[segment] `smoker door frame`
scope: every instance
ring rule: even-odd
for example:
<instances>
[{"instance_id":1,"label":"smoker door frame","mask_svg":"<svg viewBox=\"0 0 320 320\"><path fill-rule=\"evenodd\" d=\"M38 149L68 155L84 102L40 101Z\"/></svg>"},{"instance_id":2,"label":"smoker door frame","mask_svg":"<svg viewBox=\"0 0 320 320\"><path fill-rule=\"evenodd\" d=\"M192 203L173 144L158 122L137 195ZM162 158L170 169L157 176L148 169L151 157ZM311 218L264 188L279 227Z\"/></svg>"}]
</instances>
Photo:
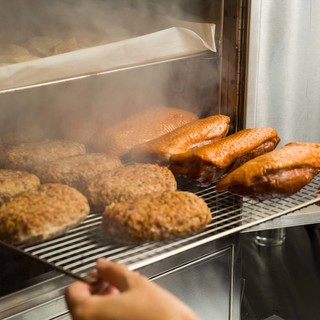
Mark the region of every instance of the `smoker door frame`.
<instances>
[{"instance_id":1,"label":"smoker door frame","mask_svg":"<svg viewBox=\"0 0 320 320\"><path fill-rule=\"evenodd\" d=\"M320 40L318 33L320 26L320 3L309 0L285 0L281 1L273 0L269 1L251 0L248 14L250 19L248 31L248 42L247 71L245 95L246 113L245 118L247 127L260 126L273 126L278 132L281 139L280 145L293 141L319 142L320 132L318 121L320 114L320 58L319 54L320 46Z\"/></svg>"},{"instance_id":2,"label":"smoker door frame","mask_svg":"<svg viewBox=\"0 0 320 320\"><path fill-rule=\"evenodd\" d=\"M245 106L244 127L259 127L268 126L276 128L281 139L279 146L292 141L319 142L320 132L318 121L320 114L320 89L320 60L319 56L320 40L317 33L319 29L320 4L312 1L298 0L293 1L285 0L280 2L276 0L267 1L257 0L250 0L247 13L249 20L247 35L247 54L244 102ZM247 229L242 232L248 232L320 223L320 210L318 206L313 205L303 209Z\"/></svg>"}]
</instances>

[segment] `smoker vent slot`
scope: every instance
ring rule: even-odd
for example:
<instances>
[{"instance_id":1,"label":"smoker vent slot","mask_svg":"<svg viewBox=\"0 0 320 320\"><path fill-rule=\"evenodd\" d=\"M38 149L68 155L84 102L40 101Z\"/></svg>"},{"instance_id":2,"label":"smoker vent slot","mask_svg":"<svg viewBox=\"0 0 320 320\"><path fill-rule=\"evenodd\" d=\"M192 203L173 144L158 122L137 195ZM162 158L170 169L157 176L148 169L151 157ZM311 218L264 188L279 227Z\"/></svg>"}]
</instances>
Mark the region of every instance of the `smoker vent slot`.
<instances>
[{"instance_id":1,"label":"smoker vent slot","mask_svg":"<svg viewBox=\"0 0 320 320\"><path fill-rule=\"evenodd\" d=\"M204 198L211 210L213 217L212 221L204 231L184 238L141 244L130 244L116 243L106 237L101 228L101 212L92 212L82 224L59 237L34 245L22 245L15 248L52 266L57 269L78 279L83 279L94 268L96 259L102 257L128 264L131 269L137 269L216 239L226 236L280 216L300 209L317 202L316 194L320 183L320 174L313 181L293 196L283 199L268 200L259 202L248 198L238 197L227 192L217 193L214 186L203 188L197 187L185 181L179 184L179 189L191 191Z\"/></svg>"}]
</instances>

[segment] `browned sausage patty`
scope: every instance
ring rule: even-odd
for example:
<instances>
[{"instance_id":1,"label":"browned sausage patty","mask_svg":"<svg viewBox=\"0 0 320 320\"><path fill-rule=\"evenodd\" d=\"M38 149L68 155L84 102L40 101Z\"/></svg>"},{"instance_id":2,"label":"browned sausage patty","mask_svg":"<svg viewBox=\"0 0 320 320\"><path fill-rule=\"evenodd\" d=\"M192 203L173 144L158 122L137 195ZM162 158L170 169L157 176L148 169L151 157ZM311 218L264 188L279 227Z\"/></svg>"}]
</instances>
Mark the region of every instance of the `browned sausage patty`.
<instances>
[{"instance_id":1,"label":"browned sausage patty","mask_svg":"<svg viewBox=\"0 0 320 320\"><path fill-rule=\"evenodd\" d=\"M37 176L30 173L16 170L4 169L0 169L0 204L11 199L14 196L22 192L36 188L40 185L40 181Z\"/></svg>"},{"instance_id":2,"label":"browned sausage patty","mask_svg":"<svg viewBox=\"0 0 320 320\"><path fill-rule=\"evenodd\" d=\"M142 195L153 192L171 190L176 190L177 184L173 175L169 169L155 164L132 164L105 172L96 176L88 182L88 186L85 192L91 206L98 208L103 208L113 202L125 201L134 195Z\"/></svg>"},{"instance_id":3,"label":"browned sausage patty","mask_svg":"<svg viewBox=\"0 0 320 320\"><path fill-rule=\"evenodd\" d=\"M82 154L86 153L85 145L71 141L63 140L44 140L44 141L32 143L15 145L7 148L3 151L2 157L3 165L6 168L21 170L32 171L34 166L45 162L52 161L63 158Z\"/></svg>"},{"instance_id":4,"label":"browned sausage patty","mask_svg":"<svg viewBox=\"0 0 320 320\"><path fill-rule=\"evenodd\" d=\"M147 194L142 197L136 196L126 201L111 204L105 208L102 221L104 231L112 238L119 241L155 241L184 236L203 230L211 222L211 217L210 210L204 200L193 193L180 191L167 191Z\"/></svg>"},{"instance_id":5,"label":"browned sausage patty","mask_svg":"<svg viewBox=\"0 0 320 320\"><path fill-rule=\"evenodd\" d=\"M102 172L110 170L122 166L122 164L119 158L108 156L102 153L86 153L86 154L65 158L49 162L36 166L33 171L40 179L42 183L61 183L69 185L81 191L83 191L89 179Z\"/></svg>"},{"instance_id":6,"label":"browned sausage patty","mask_svg":"<svg viewBox=\"0 0 320 320\"><path fill-rule=\"evenodd\" d=\"M22 193L16 196L10 201L3 204L0 208L0 239L6 242L14 244L29 243L45 240L61 234L80 223L89 214L89 207L87 199L81 193L75 189L66 185L60 184L44 184L33 190Z\"/></svg>"}]
</instances>

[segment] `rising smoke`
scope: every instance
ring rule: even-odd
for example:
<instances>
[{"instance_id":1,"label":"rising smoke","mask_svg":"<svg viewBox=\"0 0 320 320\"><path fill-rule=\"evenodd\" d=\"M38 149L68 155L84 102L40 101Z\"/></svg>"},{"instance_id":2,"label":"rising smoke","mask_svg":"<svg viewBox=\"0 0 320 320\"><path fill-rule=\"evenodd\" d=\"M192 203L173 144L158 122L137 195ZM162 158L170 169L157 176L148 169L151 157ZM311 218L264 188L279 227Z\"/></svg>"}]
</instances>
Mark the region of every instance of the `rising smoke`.
<instances>
[{"instance_id":1,"label":"rising smoke","mask_svg":"<svg viewBox=\"0 0 320 320\"><path fill-rule=\"evenodd\" d=\"M219 62L213 54L209 59L205 56L191 58L145 66L98 76L6 93L0 93L0 102L1 112L0 123L2 135L31 126L40 125L45 129L47 137L59 137L63 134L60 127L63 122L70 124L70 120L83 115L88 123L103 122L108 126L139 110L154 105L162 105L176 107L192 111L201 116L218 112L218 94ZM30 0L17 0L13 1L5 1L1 11L2 30L12 30L8 38L8 32L2 32L0 36L3 52L9 44L25 48L29 46L32 38L38 38L41 43L45 38L56 39L68 39L68 45L76 45L80 49L104 44L146 34L174 26L175 19L182 19L200 22L208 22L208 14L212 9L212 1L202 1L180 0L176 1L126 0L105 1L101 0L58 0L52 1ZM39 42L34 41L30 54L41 59L46 58L45 51L39 54L40 49L36 46ZM48 55L56 53L48 51Z\"/></svg>"}]
</instances>

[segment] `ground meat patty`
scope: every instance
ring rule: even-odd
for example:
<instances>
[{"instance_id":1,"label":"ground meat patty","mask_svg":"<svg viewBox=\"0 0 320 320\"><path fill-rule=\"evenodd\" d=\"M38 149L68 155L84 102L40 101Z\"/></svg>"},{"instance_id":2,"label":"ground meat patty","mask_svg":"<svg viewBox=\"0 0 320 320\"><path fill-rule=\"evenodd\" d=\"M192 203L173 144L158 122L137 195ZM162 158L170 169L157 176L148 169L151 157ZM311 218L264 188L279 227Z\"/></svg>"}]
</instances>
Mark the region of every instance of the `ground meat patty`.
<instances>
[{"instance_id":1,"label":"ground meat patty","mask_svg":"<svg viewBox=\"0 0 320 320\"><path fill-rule=\"evenodd\" d=\"M61 183L69 185L83 192L87 182L87 181L103 171L107 171L122 166L122 164L119 158L108 156L102 153L87 153L87 154L65 158L45 163L34 168L34 172L40 179L42 183Z\"/></svg>"},{"instance_id":2,"label":"ground meat patty","mask_svg":"<svg viewBox=\"0 0 320 320\"><path fill-rule=\"evenodd\" d=\"M87 189L85 193L91 206L97 208L103 208L113 202L125 201L134 195L139 195L141 196L147 193L170 190L176 190L177 184L173 175L169 169L155 164L131 164L126 166L105 172L96 176L88 182Z\"/></svg>"},{"instance_id":3,"label":"ground meat patty","mask_svg":"<svg viewBox=\"0 0 320 320\"><path fill-rule=\"evenodd\" d=\"M122 202L114 203L106 207L103 216L102 222L104 231L112 238L119 241L157 241L175 237L185 236L202 230L210 223L211 219L210 210L204 200L193 193L180 191L168 191L148 194L141 197L137 196Z\"/></svg>"},{"instance_id":4,"label":"ground meat patty","mask_svg":"<svg viewBox=\"0 0 320 320\"><path fill-rule=\"evenodd\" d=\"M61 234L80 223L89 214L89 207L87 199L78 191L71 187L61 184L44 184L33 190L22 193L16 196L10 201L3 204L0 208L0 239L6 242L14 244L27 243L31 243L48 239Z\"/></svg>"},{"instance_id":5,"label":"ground meat patty","mask_svg":"<svg viewBox=\"0 0 320 320\"><path fill-rule=\"evenodd\" d=\"M15 145L7 148L3 151L2 159L4 167L14 169L21 170L32 171L34 166L42 163L68 157L87 153L84 145L76 142L64 140L44 140L44 141L32 143Z\"/></svg>"},{"instance_id":6,"label":"ground meat patty","mask_svg":"<svg viewBox=\"0 0 320 320\"><path fill-rule=\"evenodd\" d=\"M0 169L0 204L9 200L14 196L22 192L33 189L37 188L40 184L40 180L37 176L30 173L21 171L6 169Z\"/></svg>"}]
</instances>

